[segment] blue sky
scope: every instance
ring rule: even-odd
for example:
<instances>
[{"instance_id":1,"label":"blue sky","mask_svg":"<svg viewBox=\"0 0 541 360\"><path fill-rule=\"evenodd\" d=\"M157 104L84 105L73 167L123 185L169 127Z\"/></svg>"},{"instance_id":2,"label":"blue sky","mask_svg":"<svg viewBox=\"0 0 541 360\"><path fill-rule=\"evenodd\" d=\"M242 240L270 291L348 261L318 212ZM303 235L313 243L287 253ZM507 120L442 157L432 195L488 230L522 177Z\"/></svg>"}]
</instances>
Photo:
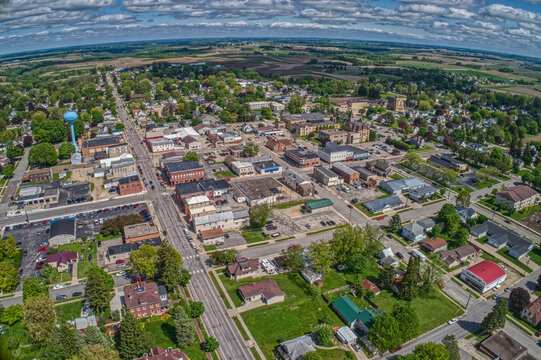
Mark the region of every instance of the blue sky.
<instances>
[{"instance_id":1,"label":"blue sky","mask_svg":"<svg viewBox=\"0 0 541 360\"><path fill-rule=\"evenodd\" d=\"M0 54L64 46L139 40L236 37L312 37L386 41L471 48L531 56L541 57L541 0L0 0L0 41Z\"/></svg>"}]
</instances>

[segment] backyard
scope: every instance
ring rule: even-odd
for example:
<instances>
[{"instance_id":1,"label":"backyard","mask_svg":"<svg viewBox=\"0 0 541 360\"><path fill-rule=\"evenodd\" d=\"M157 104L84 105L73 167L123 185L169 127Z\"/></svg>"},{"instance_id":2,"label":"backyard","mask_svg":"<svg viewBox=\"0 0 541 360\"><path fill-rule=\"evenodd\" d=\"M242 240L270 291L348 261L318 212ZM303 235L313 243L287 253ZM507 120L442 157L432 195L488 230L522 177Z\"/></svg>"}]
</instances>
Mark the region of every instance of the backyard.
<instances>
[{"instance_id":1,"label":"backyard","mask_svg":"<svg viewBox=\"0 0 541 360\"><path fill-rule=\"evenodd\" d=\"M80 317L81 311L84 303L84 299L83 301L72 302L60 305L55 306L55 310L57 314L58 321L69 321L73 320L78 317Z\"/></svg>"},{"instance_id":2,"label":"backyard","mask_svg":"<svg viewBox=\"0 0 541 360\"><path fill-rule=\"evenodd\" d=\"M323 300L319 295L312 296L308 294L304 281L299 274L291 273L287 274L280 274L273 277L281 288L286 294L285 301L281 303L260 307L241 314L245 322L267 358L271 360L273 350L279 343L313 331L322 318L330 318L330 326L343 326L342 322Z\"/></svg>"}]
</instances>

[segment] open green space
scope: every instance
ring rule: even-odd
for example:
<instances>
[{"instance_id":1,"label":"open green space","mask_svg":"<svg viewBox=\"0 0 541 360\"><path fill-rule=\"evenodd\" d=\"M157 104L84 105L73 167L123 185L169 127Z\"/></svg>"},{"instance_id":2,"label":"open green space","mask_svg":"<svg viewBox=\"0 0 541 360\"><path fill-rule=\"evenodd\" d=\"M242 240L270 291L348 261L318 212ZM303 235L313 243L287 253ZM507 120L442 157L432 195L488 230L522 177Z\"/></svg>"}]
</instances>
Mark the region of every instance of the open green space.
<instances>
[{"instance_id":1,"label":"open green space","mask_svg":"<svg viewBox=\"0 0 541 360\"><path fill-rule=\"evenodd\" d=\"M331 326L343 326L342 322L323 300L320 296L311 296L307 290L306 283L297 272L273 276L282 290L286 294L284 302L261 307L242 313L242 317L267 358L272 359L272 351L280 342L297 337L310 332L318 325L320 318L329 317Z\"/></svg>"},{"instance_id":2,"label":"open green space","mask_svg":"<svg viewBox=\"0 0 541 360\"><path fill-rule=\"evenodd\" d=\"M223 171L218 171L213 174L218 178L233 178L237 176L237 175L232 172L231 170L221 170Z\"/></svg>"},{"instance_id":3,"label":"open green space","mask_svg":"<svg viewBox=\"0 0 541 360\"><path fill-rule=\"evenodd\" d=\"M261 229L242 228L244 229L241 229L241 233L243 237L246 241L248 243L252 243L266 240L265 236L263 234Z\"/></svg>"},{"instance_id":4,"label":"open green space","mask_svg":"<svg viewBox=\"0 0 541 360\"><path fill-rule=\"evenodd\" d=\"M210 251L215 250L217 249L216 245L210 244L212 245L203 245L204 250L206 251Z\"/></svg>"},{"instance_id":5,"label":"open green space","mask_svg":"<svg viewBox=\"0 0 541 360\"><path fill-rule=\"evenodd\" d=\"M55 306L55 310L57 314L58 321L70 321L74 320L80 316L84 301L85 300L81 301L73 302Z\"/></svg>"},{"instance_id":6,"label":"open green space","mask_svg":"<svg viewBox=\"0 0 541 360\"><path fill-rule=\"evenodd\" d=\"M515 212L509 216L511 217L511 218L515 220L521 220L530 216L537 212L541 211L541 205L537 204L532 206L525 208L520 211Z\"/></svg>"},{"instance_id":7,"label":"open green space","mask_svg":"<svg viewBox=\"0 0 541 360\"><path fill-rule=\"evenodd\" d=\"M533 272L533 270L525 264L523 263L519 260L513 257L508 254L508 249L505 247L497 251L497 253L513 263L522 269L529 273Z\"/></svg>"},{"instance_id":8,"label":"open green space","mask_svg":"<svg viewBox=\"0 0 541 360\"><path fill-rule=\"evenodd\" d=\"M499 183L499 181L492 179L493 180L488 180L474 184L474 187L478 189L482 189L495 185Z\"/></svg>"},{"instance_id":9,"label":"open green space","mask_svg":"<svg viewBox=\"0 0 541 360\"><path fill-rule=\"evenodd\" d=\"M438 292L429 297L417 298L411 301L411 305L415 310L419 319L420 329L420 333L424 333L448 321L448 320L461 314L462 310L451 301ZM372 298L372 301L377 305L379 309L387 313L391 313L394 305L398 302L402 301L397 298L395 294L386 290L382 290L380 294Z\"/></svg>"},{"instance_id":10,"label":"open green space","mask_svg":"<svg viewBox=\"0 0 541 360\"><path fill-rule=\"evenodd\" d=\"M278 204L272 206L271 208L276 209L284 209L289 208L300 205L304 204L307 201L305 200L293 200L295 201L291 201Z\"/></svg>"},{"instance_id":11,"label":"open green space","mask_svg":"<svg viewBox=\"0 0 541 360\"><path fill-rule=\"evenodd\" d=\"M167 349L168 347L177 348L174 322L171 317L166 320L148 321L143 322L144 329L150 337L153 346L158 346ZM207 360L205 353L201 350L199 341L195 335L195 341L188 347L180 349L187 354L190 360Z\"/></svg>"},{"instance_id":12,"label":"open green space","mask_svg":"<svg viewBox=\"0 0 541 360\"><path fill-rule=\"evenodd\" d=\"M342 287L346 285L347 285L347 283L337 272L332 269L331 269L324 274L323 279L323 287L321 288L322 292L324 292Z\"/></svg>"},{"instance_id":13,"label":"open green space","mask_svg":"<svg viewBox=\"0 0 541 360\"><path fill-rule=\"evenodd\" d=\"M394 180L404 179L404 175L403 177L402 175L398 173L395 173L391 175L390 178Z\"/></svg>"},{"instance_id":14,"label":"open green space","mask_svg":"<svg viewBox=\"0 0 541 360\"><path fill-rule=\"evenodd\" d=\"M458 193L464 190L468 192L469 193L473 192L474 190L466 186L455 186L457 187L453 187L452 190Z\"/></svg>"},{"instance_id":15,"label":"open green space","mask_svg":"<svg viewBox=\"0 0 541 360\"><path fill-rule=\"evenodd\" d=\"M350 359L347 355L348 352L341 349L317 349L316 352L320 355L322 359L329 360L346 360Z\"/></svg>"},{"instance_id":16,"label":"open green space","mask_svg":"<svg viewBox=\"0 0 541 360\"><path fill-rule=\"evenodd\" d=\"M535 246L533 250L528 253L528 256L532 262L533 262L539 266L541 266L541 249L539 246Z\"/></svg>"}]
</instances>

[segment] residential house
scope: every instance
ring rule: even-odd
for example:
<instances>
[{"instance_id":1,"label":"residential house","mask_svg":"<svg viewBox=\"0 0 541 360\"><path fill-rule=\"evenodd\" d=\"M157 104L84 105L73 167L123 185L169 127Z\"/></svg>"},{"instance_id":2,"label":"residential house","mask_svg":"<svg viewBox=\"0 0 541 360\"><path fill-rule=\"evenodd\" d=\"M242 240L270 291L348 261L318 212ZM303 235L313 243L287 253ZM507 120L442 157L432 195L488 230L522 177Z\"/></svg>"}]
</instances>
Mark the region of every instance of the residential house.
<instances>
[{"instance_id":1,"label":"residential house","mask_svg":"<svg viewBox=\"0 0 541 360\"><path fill-rule=\"evenodd\" d=\"M403 206L404 204L401 199L397 196L389 196L383 198L377 199L363 203L363 206L373 213L384 212L396 209Z\"/></svg>"},{"instance_id":2,"label":"residential house","mask_svg":"<svg viewBox=\"0 0 541 360\"><path fill-rule=\"evenodd\" d=\"M483 253L480 249L474 246L470 245L466 245L461 247L450 250L443 250L439 252L440 258L446 263L449 268L452 268L460 265L466 262L470 262L479 257Z\"/></svg>"},{"instance_id":3,"label":"residential house","mask_svg":"<svg viewBox=\"0 0 541 360\"><path fill-rule=\"evenodd\" d=\"M224 179L220 180L210 179L204 179L197 182L180 183L175 186L175 192L179 203L183 206L181 199L198 195L206 195L209 199L220 200L224 196L229 193L231 186L228 181Z\"/></svg>"},{"instance_id":4,"label":"residential house","mask_svg":"<svg viewBox=\"0 0 541 360\"><path fill-rule=\"evenodd\" d=\"M220 228L216 228L214 229L204 230L199 232L199 238L204 245L222 244L225 242L225 238L223 230Z\"/></svg>"},{"instance_id":5,"label":"residential house","mask_svg":"<svg viewBox=\"0 0 541 360\"><path fill-rule=\"evenodd\" d=\"M420 243L420 247L424 250L429 253L433 253L448 249L447 248L447 241L441 238L430 238L428 239L422 240Z\"/></svg>"},{"instance_id":6,"label":"residential house","mask_svg":"<svg viewBox=\"0 0 541 360\"><path fill-rule=\"evenodd\" d=\"M472 207L467 208L461 205L456 206L456 210L460 218L462 223L466 223L467 221L468 220L477 218L478 215Z\"/></svg>"},{"instance_id":7,"label":"residential house","mask_svg":"<svg viewBox=\"0 0 541 360\"><path fill-rule=\"evenodd\" d=\"M323 276L322 274L315 271L311 268L310 267L306 267L301 270L301 277L310 284L315 284L320 287L324 286L323 285L323 281L322 280Z\"/></svg>"},{"instance_id":8,"label":"residential house","mask_svg":"<svg viewBox=\"0 0 541 360\"><path fill-rule=\"evenodd\" d=\"M381 266L388 265L386 264L393 266L393 267L397 267L399 266L399 262L396 258L391 248L389 247L384 249L380 252L379 256L380 260L379 262Z\"/></svg>"},{"instance_id":9,"label":"residential house","mask_svg":"<svg viewBox=\"0 0 541 360\"><path fill-rule=\"evenodd\" d=\"M365 289L370 291L374 293L375 296L379 295L381 290L380 289L380 288L371 281L367 279L363 279L361 282L361 286Z\"/></svg>"},{"instance_id":10,"label":"residential house","mask_svg":"<svg viewBox=\"0 0 541 360\"><path fill-rule=\"evenodd\" d=\"M293 339L286 341L282 342L278 348L278 351L284 360L300 360L309 352L316 351L315 346L315 341L311 334L303 335Z\"/></svg>"},{"instance_id":11,"label":"residential house","mask_svg":"<svg viewBox=\"0 0 541 360\"><path fill-rule=\"evenodd\" d=\"M230 279L238 280L249 277L254 277L259 271L259 263L258 259L250 259L241 257L236 259L235 261L227 266L227 273Z\"/></svg>"},{"instance_id":12,"label":"residential house","mask_svg":"<svg viewBox=\"0 0 541 360\"><path fill-rule=\"evenodd\" d=\"M260 281L248 283L248 284L240 286L238 290L241 297L245 302L251 302L260 299L263 303L268 305L284 301L285 294L280 288L277 283L275 279L268 279Z\"/></svg>"},{"instance_id":13,"label":"residential house","mask_svg":"<svg viewBox=\"0 0 541 360\"><path fill-rule=\"evenodd\" d=\"M116 261L121 260L128 261L131 251L139 250L141 246L146 245L150 245L154 247L159 247L162 243L161 238L157 237L150 239L124 244L109 246L105 255L105 263L110 264L116 263Z\"/></svg>"},{"instance_id":14,"label":"residential house","mask_svg":"<svg viewBox=\"0 0 541 360\"><path fill-rule=\"evenodd\" d=\"M366 163L366 168L380 176L384 177L388 177L390 174L392 169L390 163L385 160L380 159L376 160L370 161Z\"/></svg>"},{"instance_id":15,"label":"residential house","mask_svg":"<svg viewBox=\"0 0 541 360\"><path fill-rule=\"evenodd\" d=\"M537 297L537 299L531 302L522 310L520 315L522 319L523 319L527 322L534 327L537 327L540 322L541 324L541 297Z\"/></svg>"},{"instance_id":16,"label":"residential house","mask_svg":"<svg viewBox=\"0 0 541 360\"><path fill-rule=\"evenodd\" d=\"M483 223L475 225L470 229L470 233L475 237L481 237L489 235L487 243L497 249L501 249L505 246L509 247L508 254L517 259L521 258L534 248L534 244L520 236L512 230L508 230L488 220Z\"/></svg>"},{"instance_id":17,"label":"residential house","mask_svg":"<svg viewBox=\"0 0 541 360\"><path fill-rule=\"evenodd\" d=\"M404 225L401 232L402 236L409 240L413 242L417 242L425 239L427 236L423 227L416 222L411 222L405 225Z\"/></svg>"},{"instance_id":18,"label":"residential house","mask_svg":"<svg viewBox=\"0 0 541 360\"><path fill-rule=\"evenodd\" d=\"M374 318L379 315L385 315L385 313L380 310L374 310L366 308L361 310L349 297L341 296L331 304L332 307L340 318L352 329L358 329L365 334L369 333L370 329L374 322Z\"/></svg>"},{"instance_id":19,"label":"residential house","mask_svg":"<svg viewBox=\"0 0 541 360\"><path fill-rule=\"evenodd\" d=\"M167 350L159 347L156 347L149 352L151 353L146 353L141 357L134 360L189 360L187 354L186 354L178 349L174 349L170 347Z\"/></svg>"},{"instance_id":20,"label":"residential house","mask_svg":"<svg viewBox=\"0 0 541 360\"><path fill-rule=\"evenodd\" d=\"M515 209L517 212L527 207L535 205L538 195L537 191L526 185L517 185L500 191L496 193L496 198L495 200L496 204L500 203L504 203L507 209Z\"/></svg>"},{"instance_id":21,"label":"residential house","mask_svg":"<svg viewBox=\"0 0 541 360\"><path fill-rule=\"evenodd\" d=\"M158 286L156 283L148 283L143 281L141 282L135 283L123 289L124 295L124 301L127 308L137 319L149 317L155 315L162 315L168 312L168 304L167 291L163 285Z\"/></svg>"},{"instance_id":22,"label":"residential house","mask_svg":"<svg viewBox=\"0 0 541 360\"><path fill-rule=\"evenodd\" d=\"M58 272L63 272L68 270L70 265L78 262L78 252L68 252L62 249L60 252L53 254L48 254L46 257L46 263L53 267L57 269Z\"/></svg>"}]
</instances>

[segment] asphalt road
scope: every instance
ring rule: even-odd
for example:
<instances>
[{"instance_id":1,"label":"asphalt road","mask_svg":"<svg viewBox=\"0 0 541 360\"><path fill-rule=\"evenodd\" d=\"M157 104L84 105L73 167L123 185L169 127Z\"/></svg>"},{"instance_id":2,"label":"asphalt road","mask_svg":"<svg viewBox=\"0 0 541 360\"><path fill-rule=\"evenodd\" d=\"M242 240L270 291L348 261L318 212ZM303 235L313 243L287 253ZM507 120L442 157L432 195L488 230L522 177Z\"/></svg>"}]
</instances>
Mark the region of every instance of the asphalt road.
<instances>
[{"instance_id":1,"label":"asphalt road","mask_svg":"<svg viewBox=\"0 0 541 360\"><path fill-rule=\"evenodd\" d=\"M149 189L145 195L146 200L152 202L162 229L167 231L167 237L172 246L179 252L184 261L184 265L192 275L189 289L194 300L201 301L205 304L205 312L202 317L208 333L219 341L220 346L217 352L220 359L241 360L254 358L244 345L244 341L236 326L229 316L225 307L207 272L205 262L192 247L182 229L184 226L169 192L163 196L164 189L158 185L154 190ZM125 125L127 139L136 154L138 163L141 167L144 177L155 184L159 184L151 159L126 112L115 88L113 93L115 97L120 119ZM107 78L108 83L112 85L111 79L108 73Z\"/></svg>"}]
</instances>

